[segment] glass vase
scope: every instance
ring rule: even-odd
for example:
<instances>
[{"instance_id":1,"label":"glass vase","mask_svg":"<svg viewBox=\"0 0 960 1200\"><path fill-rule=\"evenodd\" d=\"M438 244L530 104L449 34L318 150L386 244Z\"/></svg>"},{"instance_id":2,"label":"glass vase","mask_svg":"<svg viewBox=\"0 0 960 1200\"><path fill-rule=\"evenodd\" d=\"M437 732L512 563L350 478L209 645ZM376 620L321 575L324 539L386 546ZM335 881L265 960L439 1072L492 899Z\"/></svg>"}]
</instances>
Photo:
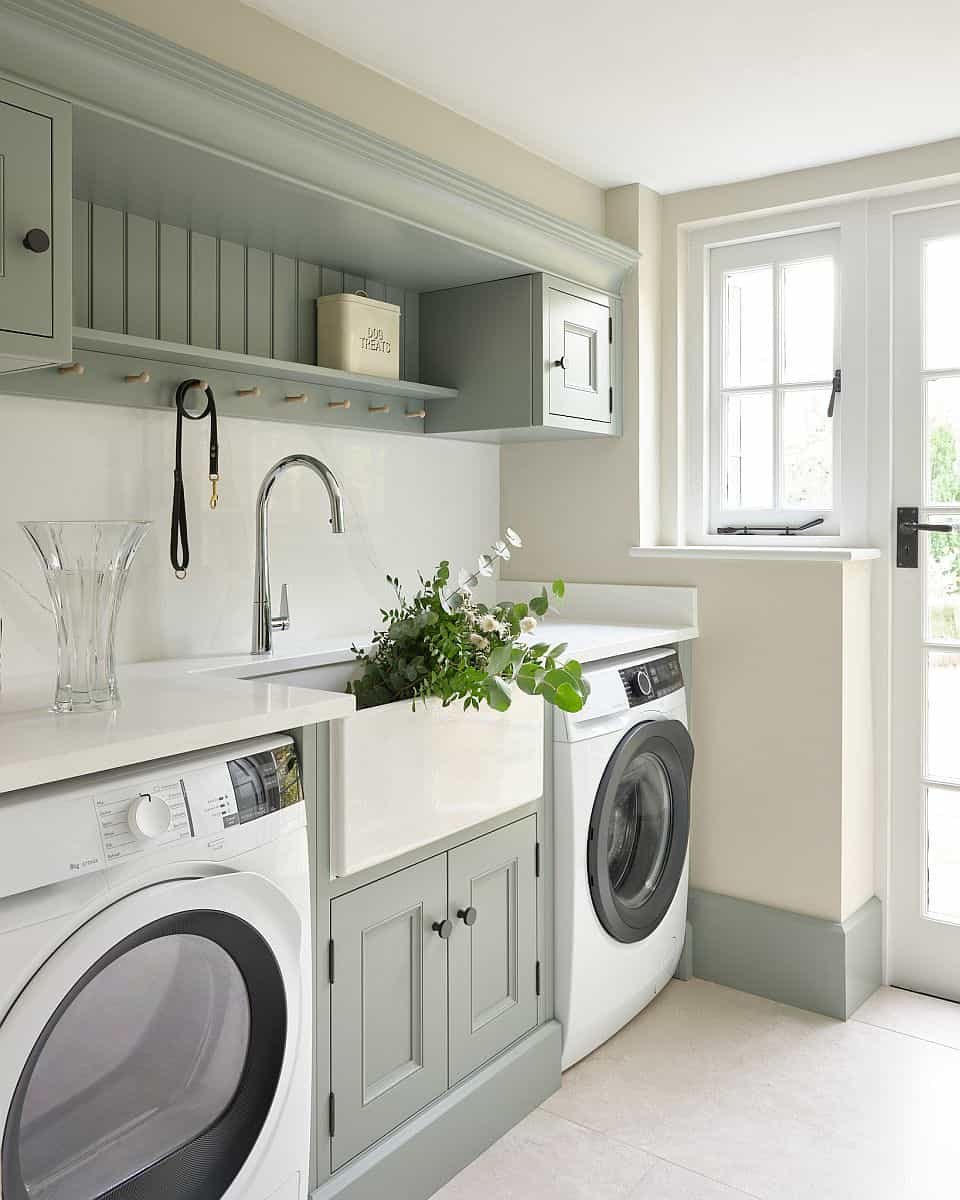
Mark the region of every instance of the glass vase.
<instances>
[{"instance_id":1,"label":"glass vase","mask_svg":"<svg viewBox=\"0 0 960 1200\"><path fill-rule=\"evenodd\" d=\"M58 640L58 675L53 710L60 713L112 710L119 706L114 647L116 624L132 560L151 523L146 521L43 521L20 523L40 557L53 604Z\"/></svg>"}]
</instances>

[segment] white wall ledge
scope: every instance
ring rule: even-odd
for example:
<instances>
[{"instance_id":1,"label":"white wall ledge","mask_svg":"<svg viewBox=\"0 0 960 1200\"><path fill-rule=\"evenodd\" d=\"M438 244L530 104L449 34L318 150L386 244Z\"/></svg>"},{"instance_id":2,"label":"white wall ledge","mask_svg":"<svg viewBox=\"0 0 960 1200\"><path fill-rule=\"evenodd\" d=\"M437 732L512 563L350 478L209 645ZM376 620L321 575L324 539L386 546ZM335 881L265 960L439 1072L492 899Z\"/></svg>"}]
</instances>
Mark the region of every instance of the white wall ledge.
<instances>
[{"instance_id":1,"label":"white wall ledge","mask_svg":"<svg viewBox=\"0 0 960 1200\"><path fill-rule=\"evenodd\" d=\"M881 557L881 551L876 548L860 548L795 545L776 546L766 545L726 545L634 546L629 549L629 556L635 558L680 558L687 559L796 562L800 561L823 562L848 562L875 559Z\"/></svg>"}]
</instances>

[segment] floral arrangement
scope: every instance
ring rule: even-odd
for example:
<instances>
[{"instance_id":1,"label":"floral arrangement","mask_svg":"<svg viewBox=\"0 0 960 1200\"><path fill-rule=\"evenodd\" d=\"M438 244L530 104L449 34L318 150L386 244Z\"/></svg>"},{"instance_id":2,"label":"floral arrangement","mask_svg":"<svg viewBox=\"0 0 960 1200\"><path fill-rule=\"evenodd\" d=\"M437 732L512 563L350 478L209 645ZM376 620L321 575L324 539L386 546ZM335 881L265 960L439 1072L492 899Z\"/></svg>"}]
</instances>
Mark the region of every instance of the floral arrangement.
<instances>
[{"instance_id":1,"label":"floral arrangement","mask_svg":"<svg viewBox=\"0 0 960 1200\"><path fill-rule=\"evenodd\" d=\"M457 586L449 591L450 565L443 560L429 580L420 575L420 590L410 600L404 596L398 578L386 576L396 595L396 606L380 612L386 627L375 633L369 650L352 648L363 670L350 687L361 709L403 700L440 699L445 706L462 700L464 709L479 709L482 702L501 712L510 708L512 687L544 699L564 711L580 711L590 691L577 660L562 658L567 645L528 641L552 602L564 596L563 580L553 581L549 595L546 588L526 603L506 602L490 607L476 601L472 592L481 577L492 576L496 561L510 559L512 549L522 546L521 538L510 528L480 557L474 572L460 571Z\"/></svg>"}]
</instances>

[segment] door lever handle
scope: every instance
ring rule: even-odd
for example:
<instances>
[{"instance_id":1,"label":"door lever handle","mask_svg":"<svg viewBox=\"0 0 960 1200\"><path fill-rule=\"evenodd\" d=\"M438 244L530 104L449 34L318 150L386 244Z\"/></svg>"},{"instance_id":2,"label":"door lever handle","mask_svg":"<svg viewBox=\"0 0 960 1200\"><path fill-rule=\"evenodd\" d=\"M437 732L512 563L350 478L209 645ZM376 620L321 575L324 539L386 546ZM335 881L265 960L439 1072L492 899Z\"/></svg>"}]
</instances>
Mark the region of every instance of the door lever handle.
<instances>
[{"instance_id":1,"label":"door lever handle","mask_svg":"<svg viewBox=\"0 0 960 1200\"><path fill-rule=\"evenodd\" d=\"M953 523L932 523L919 521L919 510L915 507L897 507L897 550L896 563L898 568L917 568L919 564L919 535L920 531L935 533L952 533L958 531L958 526Z\"/></svg>"}]
</instances>

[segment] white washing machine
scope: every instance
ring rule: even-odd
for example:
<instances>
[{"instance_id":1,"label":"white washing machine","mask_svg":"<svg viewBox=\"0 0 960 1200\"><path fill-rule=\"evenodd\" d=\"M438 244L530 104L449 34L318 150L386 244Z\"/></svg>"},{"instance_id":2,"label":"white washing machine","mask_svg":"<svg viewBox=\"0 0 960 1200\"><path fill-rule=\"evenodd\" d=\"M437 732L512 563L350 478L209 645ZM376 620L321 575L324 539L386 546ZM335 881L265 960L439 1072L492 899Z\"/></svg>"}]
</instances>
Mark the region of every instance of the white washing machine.
<instances>
[{"instance_id":1,"label":"white washing machine","mask_svg":"<svg viewBox=\"0 0 960 1200\"><path fill-rule=\"evenodd\" d=\"M691 776L694 750L688 731L684 682L676 650L664 648L594 663L583 670L592 692L580 713L555 715L554 776L557 1011L563 1026L562 1066L567 1068L604 1042L641 1011L673 975L682 950L686 923Z\"/></svg>"},{"instance_id":2,"label":"white washing machine","mask_svg":"<svg viewBox=\"0 0 960 1200\"><path fill-rule=\"evenodd\" d=\"M19 1200L304 1200L308 1187L312 1056L310 896L305 808L295 747L289 738L272 738L0 796L0 1198Z\"/></svg>"}]
</instances>

